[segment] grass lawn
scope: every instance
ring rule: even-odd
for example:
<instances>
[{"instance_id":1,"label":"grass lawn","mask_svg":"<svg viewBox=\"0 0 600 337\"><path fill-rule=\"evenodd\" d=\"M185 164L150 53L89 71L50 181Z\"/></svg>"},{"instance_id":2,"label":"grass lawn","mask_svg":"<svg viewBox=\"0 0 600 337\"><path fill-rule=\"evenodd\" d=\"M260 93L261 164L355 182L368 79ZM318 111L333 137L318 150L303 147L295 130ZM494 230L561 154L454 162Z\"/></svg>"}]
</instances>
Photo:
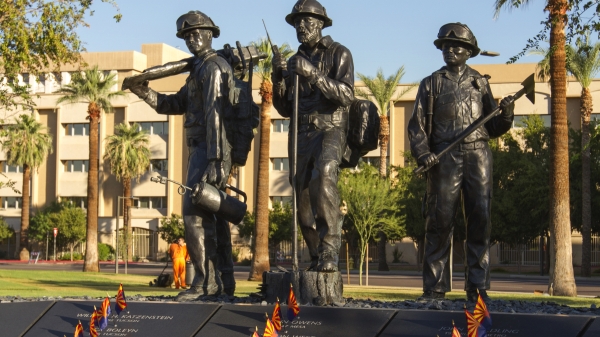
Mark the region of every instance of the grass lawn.
<instances>
[{"instance_id":1,"label":"grass lawn","mask_svg":"<svg viewBox=\"0 0 600 337\"><path fill-rule=\"evenodd\" d=\"M140 294L144 296L169 295L174 296L181 290L174 289L151 287L147 284L154 278L149 276L102 273L90 273L63 271L34 271L12 270L0 270L0 296L43 297L41 296L56 297L82 296L103 297L108 293L111 297L115 296L119 283L122 283L126 294L130 296ZM359 299L365 299L395 301L414 299L421 295L422 290L393 287L374 287L344 286L344 296ZM576 307L588 307L592 304L600 305L600 299L592 298L547 297L516 293L497 293L492 291L488 294L494 299L533 301L535 302L550 301ZM237 281L236 296L245 296L257 290L259 282ZM453 299L464 298L466 294L462 291L448 293L448 298Z\"/></svg>"},{"instance_id":2,"label":"grass lawn","mask_svg":"<svg viewBox=\"0 0 600 337\"><path fill-rule=\"evenodd\" d=\"M358 299L363 299L368 298L372 300L398 301L410 299L414 300L422 294L422 289L391 287L371 287L349 286L344 286L344 297L350 297ZM560 304L568 305L572 307L590 307L591 304L595 304L600 307L600 298L585 298L579 297L575 298L555 296L549 297L523 293L512 293L488 291L488 295L493 299L537 302L546 301L551 301ZM447 299L466 299L465 291L454 291L446 294Z\"/></svg>"},{"instance_id":3,"label":"grass lawn","mask_svg":"<svg viewBox=\"0 0 600 337\"><path fill-rule=\"evenodd\" d=\"M156 277L137 275L132 275L105 273L89 273L66 271L33 271L11 270L0 270L0 296L13 296L18 295L22 297L63 296L88 296L97 297L106 296L107 291L110 296L115 296L120 282L123 285L126 295L135 295L140 294L144 296L169 295L175 296L182 290L166 288L150 287L148 283ZM237 281L237 295L244 296L256 291L259 282Z\"/></svg>"}]
</instances>

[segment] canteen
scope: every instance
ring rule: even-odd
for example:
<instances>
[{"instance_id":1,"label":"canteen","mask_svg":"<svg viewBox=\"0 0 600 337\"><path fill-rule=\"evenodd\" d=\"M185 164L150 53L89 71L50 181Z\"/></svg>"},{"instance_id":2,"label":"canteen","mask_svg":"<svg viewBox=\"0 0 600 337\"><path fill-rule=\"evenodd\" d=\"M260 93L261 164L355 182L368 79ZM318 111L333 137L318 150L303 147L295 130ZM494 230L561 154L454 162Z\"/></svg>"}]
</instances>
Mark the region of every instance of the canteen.
<instances>
[{"instance_id":1,"label":"canteen","mask_svg":"<svg viewBox=\"0 0 600 337\"><path fill-rule=\"evenodd\" d=\"M243 197L243 202L234 197L231 196L211 185L204 182L200 182L192 187L191 195L193 204L198 206L207 211L214 214L218 217L236 225L242 221L247 209L246 200L246 194L242 191L226 183L226 188L236 192Z\"/></svg>"}]
</instances>

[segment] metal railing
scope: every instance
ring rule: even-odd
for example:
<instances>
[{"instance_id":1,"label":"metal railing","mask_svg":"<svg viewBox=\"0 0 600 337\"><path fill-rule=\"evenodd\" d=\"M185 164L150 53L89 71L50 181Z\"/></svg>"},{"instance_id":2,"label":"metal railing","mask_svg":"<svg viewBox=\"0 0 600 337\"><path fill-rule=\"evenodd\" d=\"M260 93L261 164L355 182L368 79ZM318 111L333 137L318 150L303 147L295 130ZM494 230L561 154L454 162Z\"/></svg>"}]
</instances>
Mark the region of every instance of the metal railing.
<instances>
[{"instance_id":1,"label":"metal railing","mask_svg":"<svg viewBox=\"0 0 600 337\"><path fill-rule=\"evenodd\" d=\"M540 253L539 238L527 244L521 244L499 243L499 260L501 264L512 265L535 266L539 265L540 261Z\"/></svg>"},{"instance_id":2,"label":"metal railing","mask_svg":"<svg viewBox=\"0 0 600 337\"><path fill-rule=\"evenodd\" d=\"M592 241L591 264L592 266L596 266L600 265L600 236L592 236Z\"/></svg>"},{"instance_id":3,"label":"metal railing","mask_svg":"<svg viewBox=\"0 0 600 337\"><path fill-rule=\"evenodd\" d=\"M269 256L271 263L291 263L292 259L292 248L291 241L282 241L276 246L269 247ZM303 240L299 243L298 249L300 262L309 262L310 258L306 244ZM378 252L376 243L371 243L368 248L369 250L369 258L370 262L378 262ZM358 248L351 245L349 247L349 257L354 261L358 261L360 252ZM339 261L345 263L346 261L346 243L342 241L339 257Z\"/></svg>"}]
</instances>

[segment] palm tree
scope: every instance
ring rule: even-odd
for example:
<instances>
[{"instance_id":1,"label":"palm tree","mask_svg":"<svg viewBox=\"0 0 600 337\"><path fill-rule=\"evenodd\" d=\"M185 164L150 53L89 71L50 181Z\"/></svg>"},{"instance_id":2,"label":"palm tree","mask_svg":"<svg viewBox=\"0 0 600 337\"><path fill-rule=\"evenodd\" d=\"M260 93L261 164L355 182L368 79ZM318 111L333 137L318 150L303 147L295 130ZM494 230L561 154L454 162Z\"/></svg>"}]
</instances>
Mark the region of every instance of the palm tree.
<instances>
[{"instance_id":1,"label":"palm tree","mask_svg":"<svg viewBox=\"0 0 600 337\"><path fill-rule=\"evenodd\" d=\"M387 177L387 153L390 133L388 116L390 112L390 102L397 100L417 85L414 83L405 88L394 97L398 85L405 73L404 66L401 66L396 73L385 79L382 69L379 69L375 78L358 73L356 74L365 85L369 91L369 93L359 88L355 89L355 95L365 99L372 97L379 108L380 118L380 132L379 137L380 155L379 174L383 177Z\"/></svg>"},{"instance_id":2,"label":"palm tree","mask_svg":"<svg viewBox=\"0 0 600 337\"><path fill-rule=\"evenodd\" d=\"M7 161L9 165L17 165L23 167L23 181L22 194L21 217L21 227L19 244L20 250L20 260L25 261L29 259L28 242L28 236L30 205L30 185L31 169L39 167L47 156L52 150L52 136L45 132L46 127L35 120L35 118L29 115L23 114L18 117L15 124L10 126L6 135L6 139L2 144L3 149L7 152Z\"/></svg>"},{"instance_id":3,"label":"palm tree","mask_svg":"<svg viewBox=\"0 0 600 337\"><path fill-rule=\"evenodd\" d=\"M126 237L127 242L131 237L130 215L131 199L131 183L132 179L139 179L139 176L146 172L149 166L151 153L149 147L150 142L147 132L141 129L137 122L130 126L124 123L115 126L115 134L106 137L105 153L103 159L109 161L111 172L115 175L117 179L123 183L123 191L125 205L123 214ZM128 243L127 259L132 259L132 246Z\"/></svg>"},{"instance_id":4,"label":"palm tree","mask_svg":"<svg viewBox=\"0 0 600 337\"><path fill-rule=\"evenodd\" d=\"M394 97L399 83L405 73L404 66L401 66L396 73L390 76L386 79L381 68L374 78L358 73L356 74L365 85L370 92L367 92L361 89L355 89L355 95L365 99L373 98L378 106L380 115L380 132L379 136L380 146L380 155L379 172L380 176L385 178L387 175L387 152L390 132L388 116L390 112L390 102L397 100L418 84L414 83L405 88ZM380 256L378 270L381 271L390 271L386 259L386 254L387 236L382 230L378 234L378 255Z\"/></svg>"},{"instance_id":5,"label":"palm tree","mask_svg":"<svg viewBox=\"0 0 600 337\"><path fill-rule=\"evenodd\" d=\"M98 202L99 140L98 127L103 111L109 113L113 111L111 100L119 96L125 95L124 91L110 91L117 82L114 74L105 75L96 67L86 70L82 73L75 73L70 84L66 85L56 92L64 95L57 100L57 104L65 102L69 103L88 102L87 114L90 122L89 147L89 161L87 198L88 202L85 258L84 262L83 271L90 272L99 272L97 244L98 236Z\"/></svg>"},{"instance_id":6,"label":"palm tree","mask_svg":"<svg viewBox=\"0 0 600 337\"><path fill-rule=\"evenodd\" d=\"M572 262L572 253L569 194L569 174L568 137L566 87L566 42L565 29L567 22L567 14L570 4L570 0L546 0L545 10L549 12L548 22L550 26L550 48L552 52L550 56L551 90L551 123L550 196L549 214L550 222L549 226L550 236L550 267L549 288L552 287L554 295L567 296L576 296L577 294ZM514 1L504 0L495 0L495 8L497 17L502 8L515 8L530 4L529 0Z\"/></svg>"},{"instance_id":7,"label":"palm tree","mask_svg":"<svg viewBox=\"0 0 600 337\"><path fill-rule=\"evenodd\" d=\"M600 41L592 44L589 32L581 39L577 40L575 46L570 45L566 45L566 53L567 57L566 64L568 72L575 77L582 87L580 102L581 122L581 129L582 135L581 139L582 191L582 224L581 228L582 238L582 254L581 275L587 277L591 276L591 185L590 138L590 120L593 109L593 103L589 87L592 80L600 70ZM541 48L532 51L533 54L543 55L544 59L538 63L538 77L543 80L547 80L551 77L549 63L550 54L549 50Z\"/></svg>"},{"instance_id":8,"label":"palm tree","mask_svg":"<svg viewBox=\"0 0 600 337\"><path fill-rule=\"evenodd\" d=\"M594 78L600 69L600 41L592 45L589 33L582 39L577 41L575 47L567 44L567 70L575 77L582 87L580 102L582 142L582 224L582 259L581 272L582 276L591 277L591 272L591 177L590 156L591 158L590 143L590 120L593 109L592 98L589 87L593 78Z\"/></svg>"},{"instance_id":9,"label":"palm tree","mask_svg":"<svg viewBox=\"0 0 600 337\"><path fill-rule=\"evenodd\" d=\"M254 249L249 277L249 280L259 281L262 280L262 273L270 269L268 245L269 229L269 179L270 157L269 151L270 143L271 121L270 112L272 105L272 100L273 92L271 78L273 53L268 39L264 38L252 43L259 51L268 55L268 57L260 62L256 67L257 72L261 78L261 83L259 93L261 100L260 141L259 149L258 178L258 183L256 195L256 207L255 211L256 219L256 224L253 237L254 243ZM286 60L294 53L285 42L278 50Z\"/></svg>"}]
</instances>

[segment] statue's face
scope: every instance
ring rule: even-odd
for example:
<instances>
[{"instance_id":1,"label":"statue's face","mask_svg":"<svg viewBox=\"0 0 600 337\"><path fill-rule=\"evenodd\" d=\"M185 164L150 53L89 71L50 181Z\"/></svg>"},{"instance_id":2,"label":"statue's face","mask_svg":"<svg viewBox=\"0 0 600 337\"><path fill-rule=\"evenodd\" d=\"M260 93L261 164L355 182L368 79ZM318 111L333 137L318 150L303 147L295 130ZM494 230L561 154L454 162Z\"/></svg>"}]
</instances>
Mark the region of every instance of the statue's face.
<instances>
[{"instance_id":1,"label":"statue's face","mask_svg":"<svg viewBox=\"0 0 600 337\"><path fill-rule=\"evenodd\" d=\"M449 66L458 66L466 64L466 62L470 57L472 53L471 49L466 44L456 41L448 41L443 43L442 48L442 52L445 63Z\"/></svg>"},{"instance_id":2,"label":"statue's face","mask_svg":"<svg viewBox=\"0 0 600 337\"><path fill-rule=\"evenodd\" d=\"M323 21L311 16L303 15L295 18L294 23L297 35L297 38L300 43L307 44L312 44L320 39L322 30L324 23Z\"/></svg>"},{"instance_id":3,"label":"statue's face","mask_svg":"<svg viewBox=\"0 0 600 337\"><path fill-rule=\"evenodd\" d=\"M202 54L203 52L212 48L212 31L207 29L194 29L184 33L183 37L189 50L192 54L197 55Z\"/></svg>"},{"instance_id":4,"label":"statue's face","mask_svg":"<svg viewBox=\"0 0 600 337\"><path fill-rule=\"evenodd\" d=\"M446 41L442 46L442 54L447 65L452 66L458 66L466 64L468 59L471 57L471 49L466 44L456 41Z\"/></svg>"}]
</instances>

